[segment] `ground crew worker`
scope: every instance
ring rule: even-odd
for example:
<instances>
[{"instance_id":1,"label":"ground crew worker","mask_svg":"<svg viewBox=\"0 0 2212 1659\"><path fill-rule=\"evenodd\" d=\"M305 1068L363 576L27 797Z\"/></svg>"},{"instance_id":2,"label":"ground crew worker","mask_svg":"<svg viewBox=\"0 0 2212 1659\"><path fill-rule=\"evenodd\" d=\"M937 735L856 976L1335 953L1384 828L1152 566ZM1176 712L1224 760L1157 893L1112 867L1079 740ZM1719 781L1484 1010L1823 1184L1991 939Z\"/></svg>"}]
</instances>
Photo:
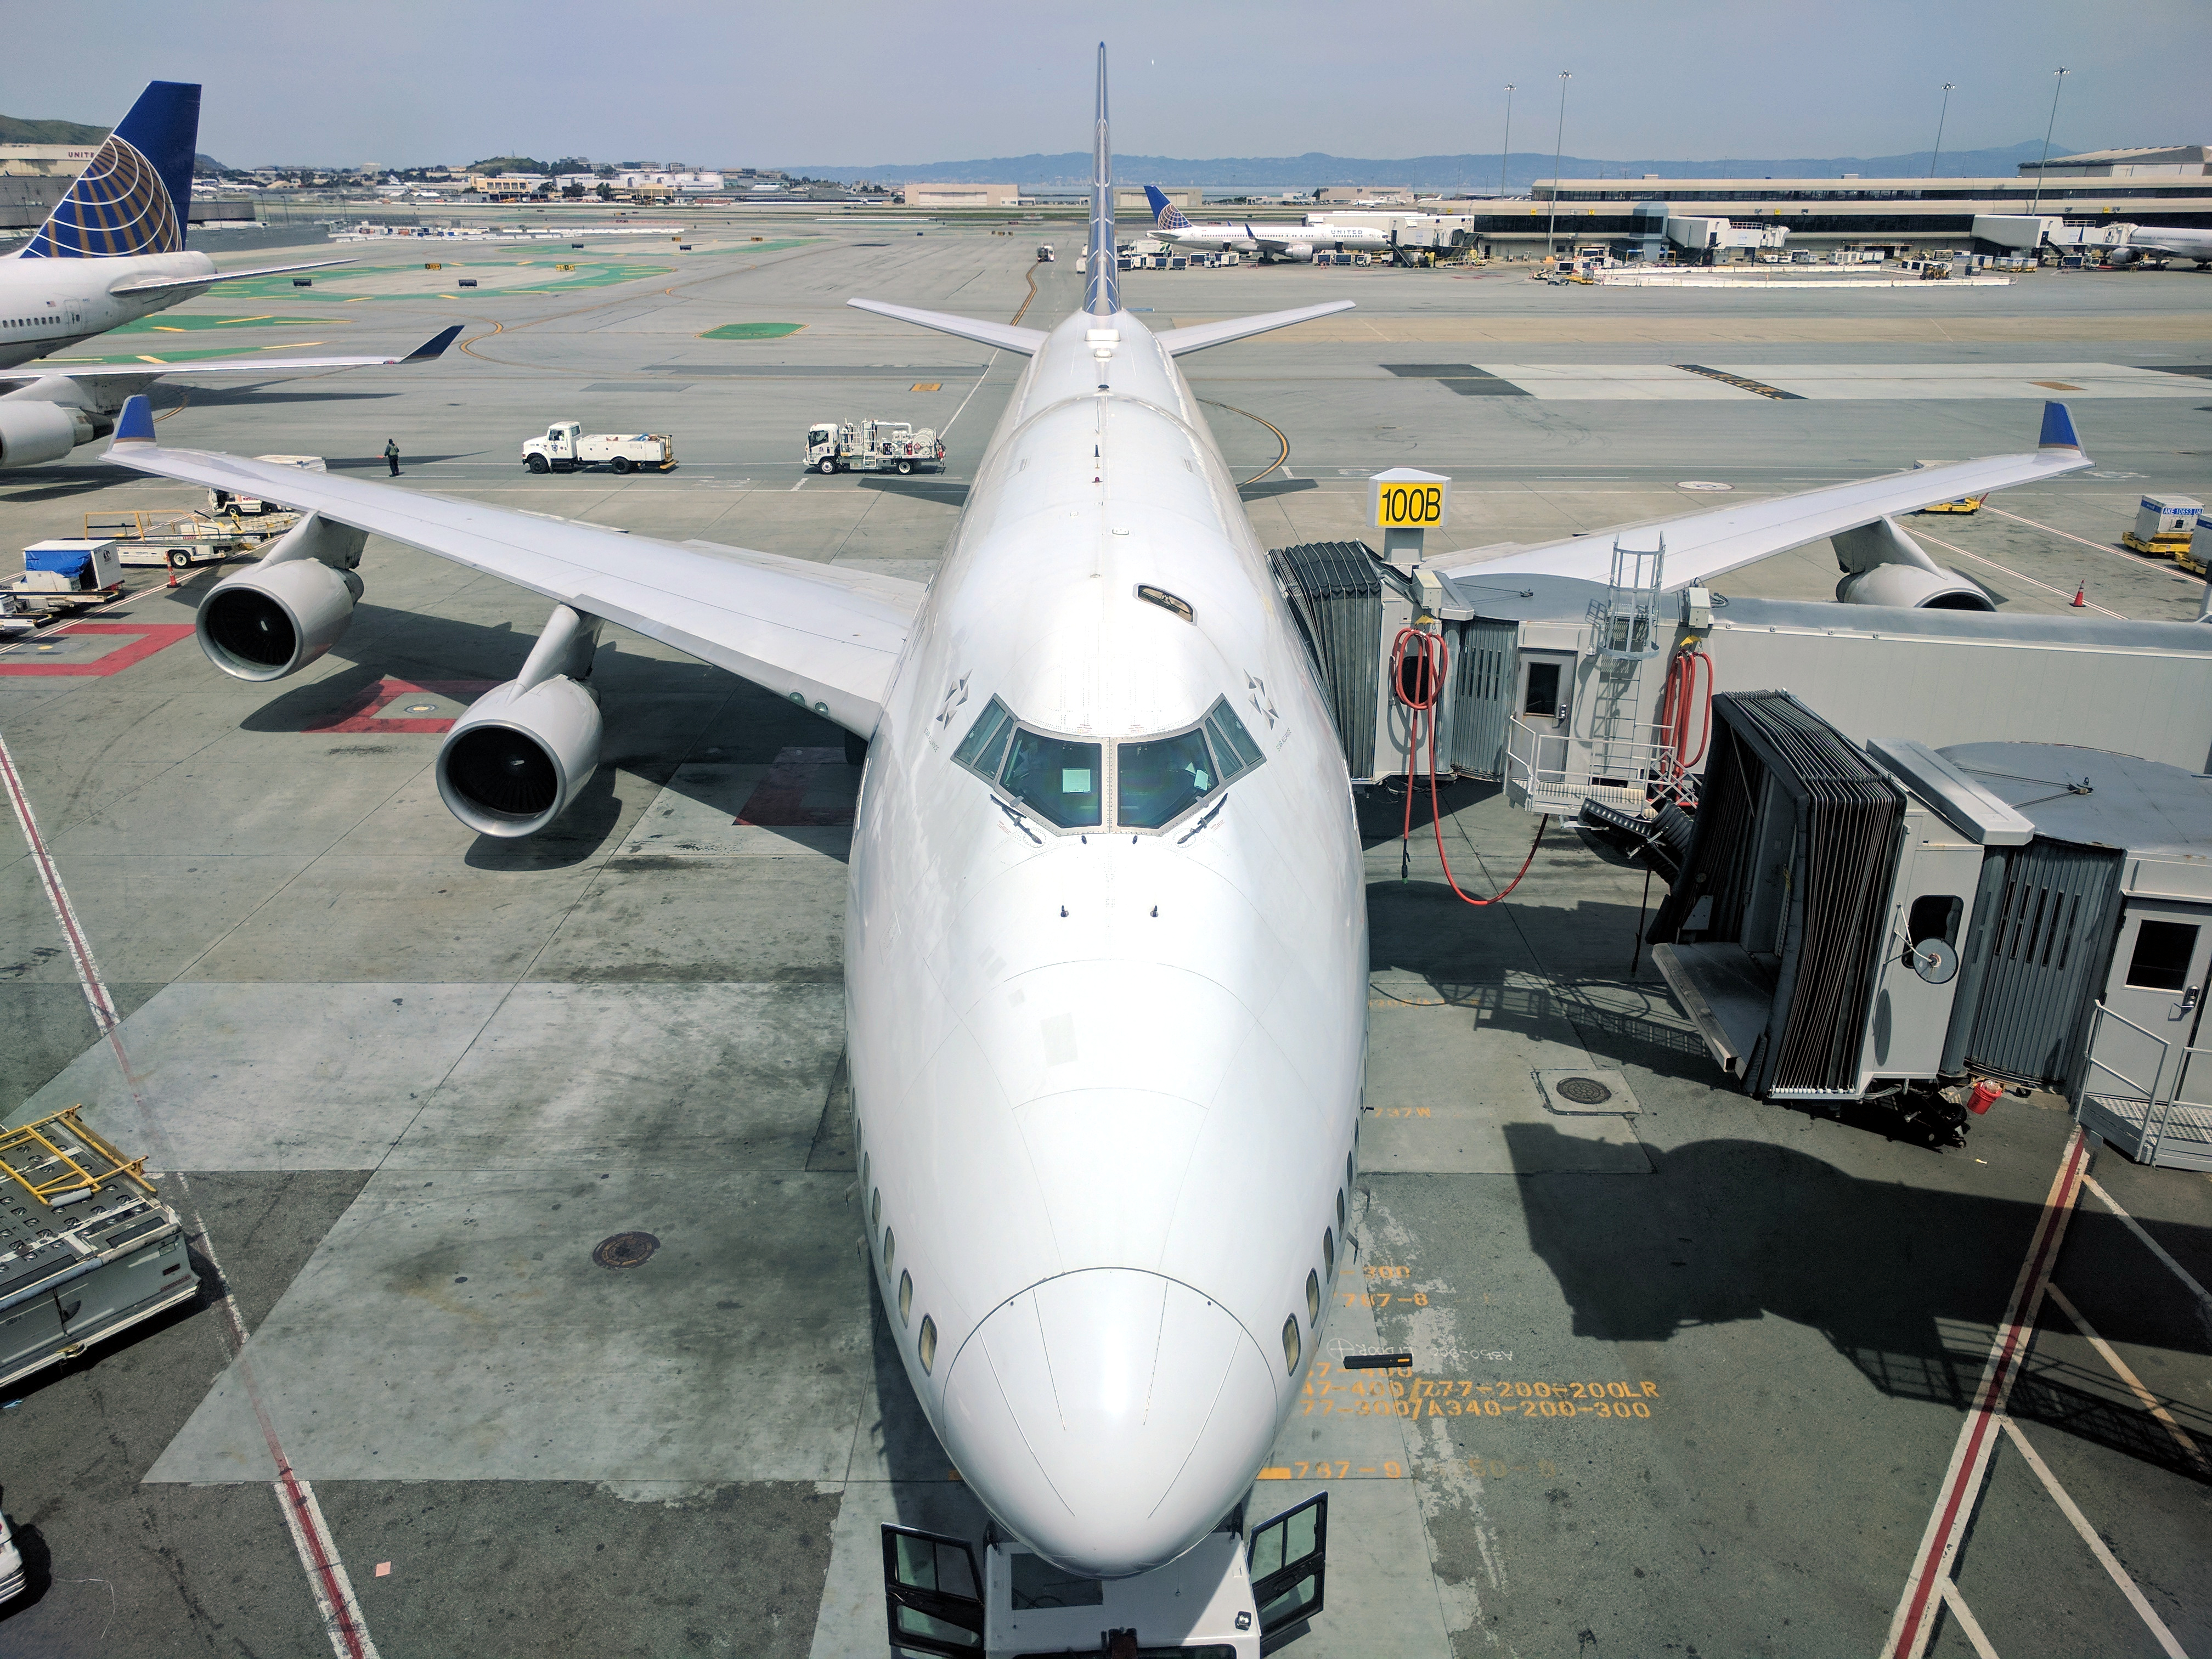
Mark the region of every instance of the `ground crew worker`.
<instances>
[{"instance_id":1,"label":"ground crew worker","mask_svg":"<svg viewBox=\"0 0 2212 1659\"><path fill-rule=\"evenodd\" d=\"M387 462L391 476L397 477L399 472L399 460L400 452L395 439L388 438L382 454Z\"/></svg>"}]
</instances>

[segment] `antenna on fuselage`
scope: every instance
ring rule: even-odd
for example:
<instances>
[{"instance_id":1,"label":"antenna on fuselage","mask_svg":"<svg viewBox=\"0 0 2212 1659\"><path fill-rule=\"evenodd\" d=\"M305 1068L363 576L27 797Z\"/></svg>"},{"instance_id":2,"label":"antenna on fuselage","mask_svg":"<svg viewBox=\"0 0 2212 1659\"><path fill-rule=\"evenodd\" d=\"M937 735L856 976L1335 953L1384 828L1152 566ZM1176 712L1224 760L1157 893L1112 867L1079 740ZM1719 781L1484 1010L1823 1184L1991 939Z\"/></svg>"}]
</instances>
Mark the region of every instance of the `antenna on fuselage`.
<instances>
[{"instance_id":1,"label":"antenna on fuselage","mask_svg":"<svg viewBox=\"0 0 2212 1659\"><path fill-rule=\"evenodd\" d=\"M1107 50L1103 41L1098 46L1094 139L1094 167L1090 216L1085 311L1091 315L1109 316L1119 311L1117 260L1115 246L1108 95Z\"/></svg>"}]
</instances>

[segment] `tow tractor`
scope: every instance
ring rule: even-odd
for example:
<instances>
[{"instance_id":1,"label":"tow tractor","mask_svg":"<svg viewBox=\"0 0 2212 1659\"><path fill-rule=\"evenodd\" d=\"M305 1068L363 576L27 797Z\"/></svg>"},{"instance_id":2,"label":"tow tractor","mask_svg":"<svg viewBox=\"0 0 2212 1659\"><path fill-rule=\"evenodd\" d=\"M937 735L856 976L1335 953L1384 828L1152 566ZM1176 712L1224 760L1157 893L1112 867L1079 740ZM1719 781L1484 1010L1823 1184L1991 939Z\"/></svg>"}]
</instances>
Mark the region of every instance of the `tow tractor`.
<instances>
[{"instance_id":1,"label":"tow tractor","mask_svg":"<svg viewBox=\"0 0 2212 1659\"><path fill-rule=\"evenodd\" d=\"M857 422L817 420L811 423L805 436L805 465L824 475L847 471L892 471L908 475L919 466L942 466L946 448L932 428L915 428L907 422L868 419Z\"/></svg>"},{"instance_id":2,"label":"tow tractor","mask_svg":"<svg viewBox=\"0 0 2212 1659\"><path fill-rule=\"evenodd\" d=\"M1100 1581L1068 1574L1017 1542L986 1537L980 1576L973 1547L964 1540L888 1524L881 1528L889 1643L895 1652L991 1659L1113 1652L1115 1638L1129 1634L1141 1659L1259 1659L1297 1638L1323 1607L1328 1496L1323 1492L1243 1536L1240 1509L1218 1528L1168 1565L1128 1578Z\"/></svg>"},{"instance_id":3,"label":"tow tractor","mask_svg":"<svg viewBox=\"0 0 2212 1659\"><path fill-rule=\"evenodd\" d=\"M666 434L583 434L579 422L568 421L550 424L543 437L534 436L522 444L522 459L530 471L539 474L605 466L621 475L642 468L666 471L677 465L672 437Z\"/></svg>"}]
</instances>

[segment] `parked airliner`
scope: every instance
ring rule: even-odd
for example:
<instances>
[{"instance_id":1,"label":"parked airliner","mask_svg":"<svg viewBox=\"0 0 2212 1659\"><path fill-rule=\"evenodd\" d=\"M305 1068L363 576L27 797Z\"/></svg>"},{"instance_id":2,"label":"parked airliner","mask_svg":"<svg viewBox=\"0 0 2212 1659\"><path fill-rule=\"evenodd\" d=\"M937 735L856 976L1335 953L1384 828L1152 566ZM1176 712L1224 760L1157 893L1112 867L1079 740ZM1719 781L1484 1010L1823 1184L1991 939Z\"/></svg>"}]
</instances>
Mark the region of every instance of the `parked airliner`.
<instances>
[{"instance_id":1,"label":"parked airliner","mask_svg":"<svg viewBox=\"0 0 2212 1659\"><path fill-rule=\"evenodd\" d=\"M599 762L600 716L590 672L600 626L611 621L769 688L868 744L849 864L847 983L862 1208L872 1268L910 1383L969 1487L1011 1534L1084 1577L1132 1576L1176 1559L1243 1502L1325 1338L1354 1176L1366 1029L1367 927L1362 860L1346 768L1306 649L1178 360L1192 352L1346 309L1348 301L1152 333L1117 287L1103 46L1084 307L1044 331L855 299L852 304L1026 358L934 580L924 586L750 550L661 541L367 481L159 445L144 399L126 406L108 458L127 467L283 501L308 514L257 565L213 588L198 611L199 643L219 669L247 681L276 680L329 652L351 618L366 534L385 536L532 590L554 603L520 676L480 697L447 734L434 773L448 808L487 837L534 834L574 802ZM1884 514L2084 465L2077 446L1962 464L1670 523L1669 580L1688 583ZM1522 551L1517 567L1602 577L1610 550L1579 541Z\"/></svg>"},{"instance_id":2,"label":"parked airliner","mask_svg":"<svg viewBox=\"0 0 2212 1659\"><path fill-rule=\"evenodd\" d=\"M170 370L133 364L79 367L35 361L206 292L213 283L348 264L348 258L221 271L207 254L184 246L201 88L198 84L151 82L30 241L0 264L0 371L23 369L0 380L0 470L63 459L73 447L112 431L117 410ZM179 373L260 374L434 360L459 331L458 325L407 356L260 357L177 364Z\"/></svg>"},{"instance_id":3,"label":"parked airliner","mask_svg":"<svg viewBox=\"0 0 2212 1659\"><path fill-rule=\"evenodd\" d=\"M2127 240L2112 249L2106 257L2106 264L2121 266L2143 261L2166 262L2176 258L2192 260L2200 270L2212 264L2212 229L2160 226L2130 225Z\"/></svg>"},{"instance_id":4,"label":"parked airliner","mask_svg":"<svg viewBox=\"0 0 2212 1659\"><path fill-rule=\"evenodd\" d=\"M1382 252L1390 246L1389 234L1374 227L1337 225L1311 218L1300 226L1268 226L1263 229L1247 222L1196 225L1171 204L1158 186L1147 185L1145 191L1155 214L1155 236L1164 241L1200 249L1256 254L1263 258L1308 263L1316 250Z\"/></svg>"}]
</instances>

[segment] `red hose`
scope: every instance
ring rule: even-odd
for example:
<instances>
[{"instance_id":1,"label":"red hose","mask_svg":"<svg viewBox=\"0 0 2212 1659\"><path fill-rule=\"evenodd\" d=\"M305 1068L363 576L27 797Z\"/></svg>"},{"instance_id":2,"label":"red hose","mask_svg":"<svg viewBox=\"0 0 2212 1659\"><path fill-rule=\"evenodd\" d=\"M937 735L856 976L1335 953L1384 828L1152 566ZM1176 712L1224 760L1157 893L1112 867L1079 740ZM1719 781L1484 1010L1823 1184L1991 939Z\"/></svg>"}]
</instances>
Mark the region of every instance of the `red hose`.
<instances>
[{"instance_id":1,"label":"red hose","mask_svg":"<svg viewBox=\"0 0 2212 1659\"><path fill-rule=\"evenodd\" d=\"M1544 814L1527 857L1510 883L1490 898L1474 898L1460 889L1452 873L1441 831L1441 813L1436 779L1436 708L1447 682L1448 647L1441 635L1408 627L1401 629L1394 644L1390 669L1394 696L1409 710L1406 804L1401 847L1409 842L1415 766L1419 757L1424 716L1427 715L1428 770L1432 823L1440 859L1449 890L1464 902L1477 907L1500 902L1518 885L1529 869L1550 818ZM1408 646L1418 643L1419 655L1411 665L1407 661ZM1409 686L1407 670L1413 668L1413 683Z\"/></svg>"},{"instance_id":2,"label":"red hose","mask_svg":"<svg viewBox=\"0 0 2212 1659\"><path fill-rule=\"evenodd\" d=\"M1692 645L1677 653L1670 663L1659 722L1662 741L1672 752L1671 771L1677 779L1703 760L1710 740L1714 679L1712 660L1701 650ZM1698 722L1696 754L1688 752L1692 721ZM1697 690L1700 665L1704 681L1702 696Z\"/></svg>"}]
</instances>

